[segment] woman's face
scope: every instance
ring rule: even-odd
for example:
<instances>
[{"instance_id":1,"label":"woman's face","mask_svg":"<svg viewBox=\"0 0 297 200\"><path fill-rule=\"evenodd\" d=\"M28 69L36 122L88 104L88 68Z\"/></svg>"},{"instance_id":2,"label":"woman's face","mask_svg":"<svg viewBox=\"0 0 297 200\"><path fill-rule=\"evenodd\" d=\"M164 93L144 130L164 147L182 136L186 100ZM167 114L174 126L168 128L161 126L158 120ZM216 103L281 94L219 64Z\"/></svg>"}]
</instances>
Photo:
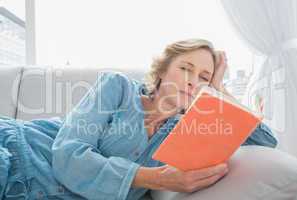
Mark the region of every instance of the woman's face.
<instances>
[{"instance_id":1,"label":"woman's face","mask_svg":"<svg viewBox=\"0 0 297 200\"><path fill-rule=\"evenodd\" d=\"M179 56L174 59L169 66L166 72L160 75L162 81L160 87L160 92L161 96L160 100L163 101L161 104L166 102L166 104L176 108L176 107L186 109L189 107L194 98L198 93L201 87L202 86L210 83L212 76L214 72L214 63L213 58L211 54L208 50L204 49L199 49Z\"/></svg>"}]
</instances>

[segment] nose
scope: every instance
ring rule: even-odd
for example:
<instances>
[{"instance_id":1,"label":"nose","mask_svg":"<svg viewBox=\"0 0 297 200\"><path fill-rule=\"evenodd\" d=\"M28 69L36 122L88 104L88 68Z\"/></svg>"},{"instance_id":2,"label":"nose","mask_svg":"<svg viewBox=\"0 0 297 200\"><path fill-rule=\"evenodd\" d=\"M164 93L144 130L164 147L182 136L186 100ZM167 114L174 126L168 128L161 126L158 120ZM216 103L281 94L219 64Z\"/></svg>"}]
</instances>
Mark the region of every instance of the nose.
<instances>
[{"instance_id":1,"label":"nose","mask_svg":"<svg viewBox=\"0 0 297 200\"><path fill-rule=\"evenodd\" d=\"M197 84L197 80L191 79L187 81L187 88L186 88L189 93L193 94L195 89L196 88L198 83Z\"/></svg>"},{"instance_id":2,"label":"nose","mask_svg":"<svg viewBox=\"0 0 297 200\"><path fill-rule=\"evenodd\" d=\"M188 82L187 86L188 84L188 88L193 88L193 83L192 82Z\"/></svg>"},{"instance_id":3,"label":"nose","mask_svg":"<svg viewBox=\"0 0 297 200\"><path fill-rule=\"evenodd\" d=\"M195 96L199 91L201 87L205 84L204 82L200 82L197 78L193 77L191 79L190 77L187 81L186 88L187 92L188 92Z\"/></svg>"}]
</instances>

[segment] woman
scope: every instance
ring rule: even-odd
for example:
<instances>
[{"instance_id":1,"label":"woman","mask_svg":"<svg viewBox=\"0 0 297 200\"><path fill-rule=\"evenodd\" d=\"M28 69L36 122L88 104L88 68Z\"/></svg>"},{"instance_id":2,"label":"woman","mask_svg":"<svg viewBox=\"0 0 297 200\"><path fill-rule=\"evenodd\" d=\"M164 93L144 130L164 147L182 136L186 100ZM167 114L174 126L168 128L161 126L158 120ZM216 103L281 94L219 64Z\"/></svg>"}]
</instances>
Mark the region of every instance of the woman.
<instances>
[{"instance_id":1,"label":"woman","mask_svg":"<svg viewBox=\"0 0 297 200\"><path fill-rule=\"evenodd\" d=\"M110 72L102 72L94 85L64 120L54 119L23 121L2 117L0 121L0 195L2 199L106 199L110 200L139 199L149 189L192 192L211 185L224 176L229 171L225 163L213 167L185 172L150 158L153 153L178 121L181 113L187 109L198 92L201 85L207 84L229 95L222 85L223 74L227 66L224 53L216 53L208 41L196 39L190 39L176 42L167 46L162 55L153 62L151 70L148 74L146 83L141 83L120 73ZM267 126L261 123L243 145L254 144L275 147L277 142Z\"/></svg>"}]
</instances>

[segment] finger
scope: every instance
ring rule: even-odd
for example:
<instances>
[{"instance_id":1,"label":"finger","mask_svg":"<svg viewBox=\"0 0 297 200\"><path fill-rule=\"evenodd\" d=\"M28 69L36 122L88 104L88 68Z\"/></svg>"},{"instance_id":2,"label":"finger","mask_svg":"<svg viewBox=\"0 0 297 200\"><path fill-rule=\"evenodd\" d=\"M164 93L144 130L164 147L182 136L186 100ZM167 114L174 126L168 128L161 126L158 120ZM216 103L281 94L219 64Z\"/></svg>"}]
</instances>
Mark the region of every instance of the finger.
<instances>
[{"instance_id":1,"label":"finger","mask_svg":"<svg viewBox=\"0 0 297 200\"><path fill-rule=\"evenodd\" d=\"M207 179L213 176L218 176L216 175L223 176L227 173L228 173L229 170L227 166L226 168L220 171L219 170L213 174L209 174L211 175L205 177L199 180Z\"/></svg>"},{"instance_id":2,"label":"finger","mask_svg":"<svg viewBox=\"0 0 297 200\"><path fill-rule=\"evenodd\" d=\"M226 58L223 51L219 51L218 53L219 55L219 59L217 64L216 67L218 67L224 64L225 62L225 58Z\"/></svg>"},{"instance_id":3,"label":"finger","mask_svg":"<svg viewBox=\"0 0 297 200\"><path fill-rule=\"evenodd\" d=\"M218 59L219 57L218 65L222 62L223 58L222 51L218 51Z\"/></svg>"},{"instance_id":4,"label":"finger","mask_svg":"<svg viewBox=\"0 0 297 200\"><path fill-rule=\"evenodd\" d=\"M226 58L226 52L225 51L221 51L221 54L223 58Z\"/></svg>"},{"instance_id":5,"label":"finger","mask_svg":"<svg viewBox=\"0 0 297 200\"><path fill-rule=\"evenodd\" d=\"M189 172L191 177L192 175L194 179L197 180L202 179L216 175L222 173L226 170L227 170L227 166L224 162L223 164L221 164L214 166L202 169L189 171L188 174Z\"/></svg>"},{"instance_id":6,"label":"finger","mask_svg":"<svg viewBox=\"0 0 297 200\"><path fill-rule=\"evenodd\" d=\"M222 178L226 173L224 174L217 174L204 179L200 180L195 183L196 186L197 184L197 190L203 188L210 186L214 184Z\"/></svg>"},{"instance_id":7,"label":"finger","mask_svg":"<svg viewBox=\"0 0 297 200\"><path fill-rule=\"evenodd\" d=\"M216 65L214 66L218 66L221 62L221 56L222 58L221 54L222 52L218 50L216 52L215 50L216 58L216 64L215 62Z\"/></svg>"},{"instance_id":8,"label":"finger","mask_svg":"<svg viewBox=\"0 0 297 200\"><path fill-rule=\"evenodd\" d=\"M222 69L220 68L225 68L227 61L225 56L224 53L221 53L220 52L218 61L215 67L216 69L216 71Z\"/></svg>"}]
</instances>

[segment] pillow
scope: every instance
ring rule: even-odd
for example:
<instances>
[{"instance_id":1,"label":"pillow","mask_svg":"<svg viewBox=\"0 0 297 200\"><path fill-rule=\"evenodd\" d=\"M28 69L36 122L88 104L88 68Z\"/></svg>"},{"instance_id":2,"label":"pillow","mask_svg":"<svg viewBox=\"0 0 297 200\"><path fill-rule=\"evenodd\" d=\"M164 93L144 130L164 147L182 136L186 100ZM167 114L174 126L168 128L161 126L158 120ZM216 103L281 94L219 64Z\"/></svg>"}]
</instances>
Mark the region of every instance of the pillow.
<instances>
[{"instance_id":1,"label":"pillow","mask_svg":"<svg viewBox=\"0 0 297 200\"><path fill-rule=\"evenodd\" d=\"M229 160L229 170L228 174L216 183L209 187L192 193L182 193L167 191L151 191L151 195L154 200L236 200L240 199L243 200L270 200L297 199L297 158L279 150L261 146L241 146Z\"/></svg>"}]
</instances>

